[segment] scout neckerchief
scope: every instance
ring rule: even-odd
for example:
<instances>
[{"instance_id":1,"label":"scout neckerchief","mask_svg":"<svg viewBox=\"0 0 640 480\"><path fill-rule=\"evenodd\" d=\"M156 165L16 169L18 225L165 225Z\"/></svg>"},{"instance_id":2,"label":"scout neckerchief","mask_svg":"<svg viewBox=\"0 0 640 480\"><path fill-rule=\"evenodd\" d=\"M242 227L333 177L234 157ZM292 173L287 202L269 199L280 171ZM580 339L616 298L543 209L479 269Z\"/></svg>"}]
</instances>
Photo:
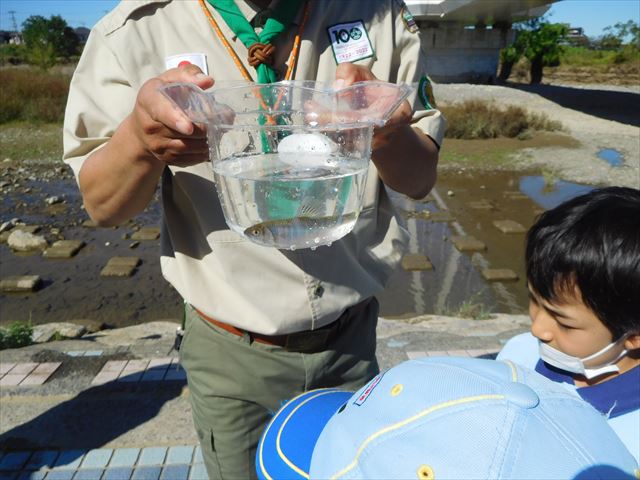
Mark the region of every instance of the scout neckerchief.
<instances>
[{"instance_id":1,"label":"scout neckerchief","mask_svg":"<svg viewBox=\"0 0 640 480\"><path fill-rule=\"evenodd\" d=\"M303 0L282 0L265 24L262 32L258 35L239 9L233 0L207 0L223 18L229 27L240 39L249 50L248 63L257 70L257 77L258 83L271 83L277 81L277 75L271 65L275 48L270 42L279 34L283 32L295 17ZM205 0L200 0L200 4L211 25L244 78L252 83L252 77L224 35L218 24L206 5ZM291 79L297 62L302 35L308 18L310 1L306 1L302 19L295 37L291 52L288 60L288 67L284 78L285 82ZM284 195L276 195L270 196L270 201L267 207L272 218L277 212L283 217L294 217L297 212L296 204L286 199ZM267 103L271 103L276 109L282 98L284 89L275 101L270 98L265 98L258 90L257 94L261 107L265 110L269 110ZM265 134L262 132L263 151L267 153L272 151ZM272 117L268 115L260 121L271 125L277 123ZM272 187L275 191L279 191L279 187L275 181Z\"/></svg>"},{"instance_id":2,"label":"scout neckerchief","mask_svg":"<svg viewBox=\"0 0 640 480\"><path fill-rule=\"evenodd\" d=\"M281 1L271 16L266 22L262 32L258 35L239 9L233 0L207 0L223 18L229 27L240 39L249 51L248 63L256 69L258 83L271 83L277 81L276 71L271 66L275 48L270 42L278 35L283 32L295 17L303 0L285 0ZM210 23L245 79L252 82L251 76L225 37L216 21L207 8L204 0L200 0L200 4ZM309 9L309 1L305 6L303 17L298 29L288 61L288 67L284 80L290 80L297 61L302 34L308 17Z\"/></svg>"}]
</instances>

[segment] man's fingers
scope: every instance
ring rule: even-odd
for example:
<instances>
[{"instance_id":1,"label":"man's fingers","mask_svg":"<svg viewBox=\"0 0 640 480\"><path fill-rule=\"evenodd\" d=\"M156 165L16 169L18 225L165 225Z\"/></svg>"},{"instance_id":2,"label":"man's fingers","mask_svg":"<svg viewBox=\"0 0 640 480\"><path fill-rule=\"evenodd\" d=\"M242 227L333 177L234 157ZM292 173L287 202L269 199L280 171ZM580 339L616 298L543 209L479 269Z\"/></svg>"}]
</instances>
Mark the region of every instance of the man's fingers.
<instances>
[{"instance_id":1,"label":"man's fingers","mask_svg":"<svg viewBox=\"0 0 640 480\"><path fill-rule=\"evenodd\" d=\"M409 102L405 100L396 109L391 115L387 121L385 126L397 126L407 124L409 124L413 116L413 111Z\"/></svg>"},{"instance_id":2,"label":"man's fingers","mask_svg":"<svg viewBox=\"0 0 640 480\"><path fill-rule=\"evenodd\" d=\"M197 133L196 128L191 120L185 113L159 91L160 87L165 84L164 80L160 77L150 80L144 84L140 91L137 101L138 103L137 107L141 110L143 117L148 116L150 121L161 124L174 131L178 132L183 136L188 136ZM172 78L168 76L164 78Z\"/></svg>"},{"instance_id":3,"label":"man's fingers","mask_svg":"<svg viewBox=\"0 0 640 480\"><path fill-rule=\"evenodd\" d=\"M333 88L338 89L346 87L357 82L377 79L369 69L363 66L351 64L352 63L343 63L338 65L336 72Z\"/></svg>"},{"instance_id":4,"label":"man's fingers","mask_svg":"<svg viewBox=\"0 0 640 480\"><path fill-rule=\"evenodd\" d=\"M211 87L214 82L213 78L204 74L198 66L190 64L168 70L161 74L158 78L167 83L179 83L177 82L193 83L204 89Z\"/></svg>"},{"instance_id":5,"label":"man's fingers","mask_svg":"<svg viewBox=\"0 0 640 480\"><path fill-rule=\"evenodd\" d=\"M205 139L193 139L185 138L183 139L172 139L167 144L166 151L176 155L180 155L193 154L197 155L208 154L209 149Z\"/></svg>"},{"instance_id":6,"label":"man's fingers","mask_svg":"<svg viewBox=\"0 0 640 480\"><path fill-rule=\"evenodd\" d=\"M160 140L150 143L150 149L154 156L167 163L172 163L181 157L190 156L196 156L208 158L208 147L206 141L202 139L165 139L164 141Z\"/></svg>"}]
</instances>

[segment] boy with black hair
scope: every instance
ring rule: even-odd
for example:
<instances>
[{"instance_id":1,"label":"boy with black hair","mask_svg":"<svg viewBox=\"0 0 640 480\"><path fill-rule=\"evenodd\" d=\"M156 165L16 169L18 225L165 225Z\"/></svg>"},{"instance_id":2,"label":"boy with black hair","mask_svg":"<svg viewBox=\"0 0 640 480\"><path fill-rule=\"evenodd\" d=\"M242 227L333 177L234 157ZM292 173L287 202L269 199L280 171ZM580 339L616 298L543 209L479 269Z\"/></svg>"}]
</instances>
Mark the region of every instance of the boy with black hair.
<instances>
[{"instance_id":1,"label":"boy with black hair","mask_svg":"<svg viewBox=\"0 0 640 480\"><path fill-rule=\"evenodd\" d=\"M608 418L609 423L636 459L640 462L640 190L620 187L610 187L596 190L568 201L542 214L526 235L526 269L530 297L529 312L532 321L531 332L510 339L498 356L499 360L510 360L534 369L549 379L565 384Z\"/></svg>"}]
</instances>

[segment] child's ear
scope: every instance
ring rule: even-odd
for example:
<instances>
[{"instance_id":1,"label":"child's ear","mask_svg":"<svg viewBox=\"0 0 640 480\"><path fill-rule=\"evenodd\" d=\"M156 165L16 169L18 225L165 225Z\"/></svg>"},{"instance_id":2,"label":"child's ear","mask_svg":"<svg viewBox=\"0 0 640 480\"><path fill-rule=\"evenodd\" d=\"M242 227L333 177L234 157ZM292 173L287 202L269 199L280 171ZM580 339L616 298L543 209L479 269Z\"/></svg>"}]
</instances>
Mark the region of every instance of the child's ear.
<instances>
[{"instance_id":1,"label":"child's ear","mask_svg":"<svg viewBox=\"0 0 640 480\"><path fill-rule=\"evenodd\" d=\"M640 349L640 333L635 333L628 336L624 343L624 346L626 350L631 351L635 350Z\"/></svg>"}]
</instances>

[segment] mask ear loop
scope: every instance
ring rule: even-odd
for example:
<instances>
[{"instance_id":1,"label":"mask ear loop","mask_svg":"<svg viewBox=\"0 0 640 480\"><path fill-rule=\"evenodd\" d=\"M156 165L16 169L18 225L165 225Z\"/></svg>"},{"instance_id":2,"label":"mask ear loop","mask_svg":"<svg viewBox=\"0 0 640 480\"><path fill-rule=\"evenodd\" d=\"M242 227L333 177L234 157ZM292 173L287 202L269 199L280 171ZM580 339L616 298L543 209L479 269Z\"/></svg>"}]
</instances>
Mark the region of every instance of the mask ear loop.
<instances>
[{"instance_id":1,"label":"mask ear loop","mask_svg":"<svg viewBox=\"0 0 640 480\"><path fill-rule=\"evenodd\" d=\"M596 369L604 367L608 365L612 365L616 363L630 352L624 347L624 343L629 336L629 334L624 334L622 337L606 346L601 350L581 359L585 369ZM607 352L614 349L618 345L623 345L621 352L612 360L593 366L587 366L586 363L601 356Z\"/></svg>"}]
</instances>

